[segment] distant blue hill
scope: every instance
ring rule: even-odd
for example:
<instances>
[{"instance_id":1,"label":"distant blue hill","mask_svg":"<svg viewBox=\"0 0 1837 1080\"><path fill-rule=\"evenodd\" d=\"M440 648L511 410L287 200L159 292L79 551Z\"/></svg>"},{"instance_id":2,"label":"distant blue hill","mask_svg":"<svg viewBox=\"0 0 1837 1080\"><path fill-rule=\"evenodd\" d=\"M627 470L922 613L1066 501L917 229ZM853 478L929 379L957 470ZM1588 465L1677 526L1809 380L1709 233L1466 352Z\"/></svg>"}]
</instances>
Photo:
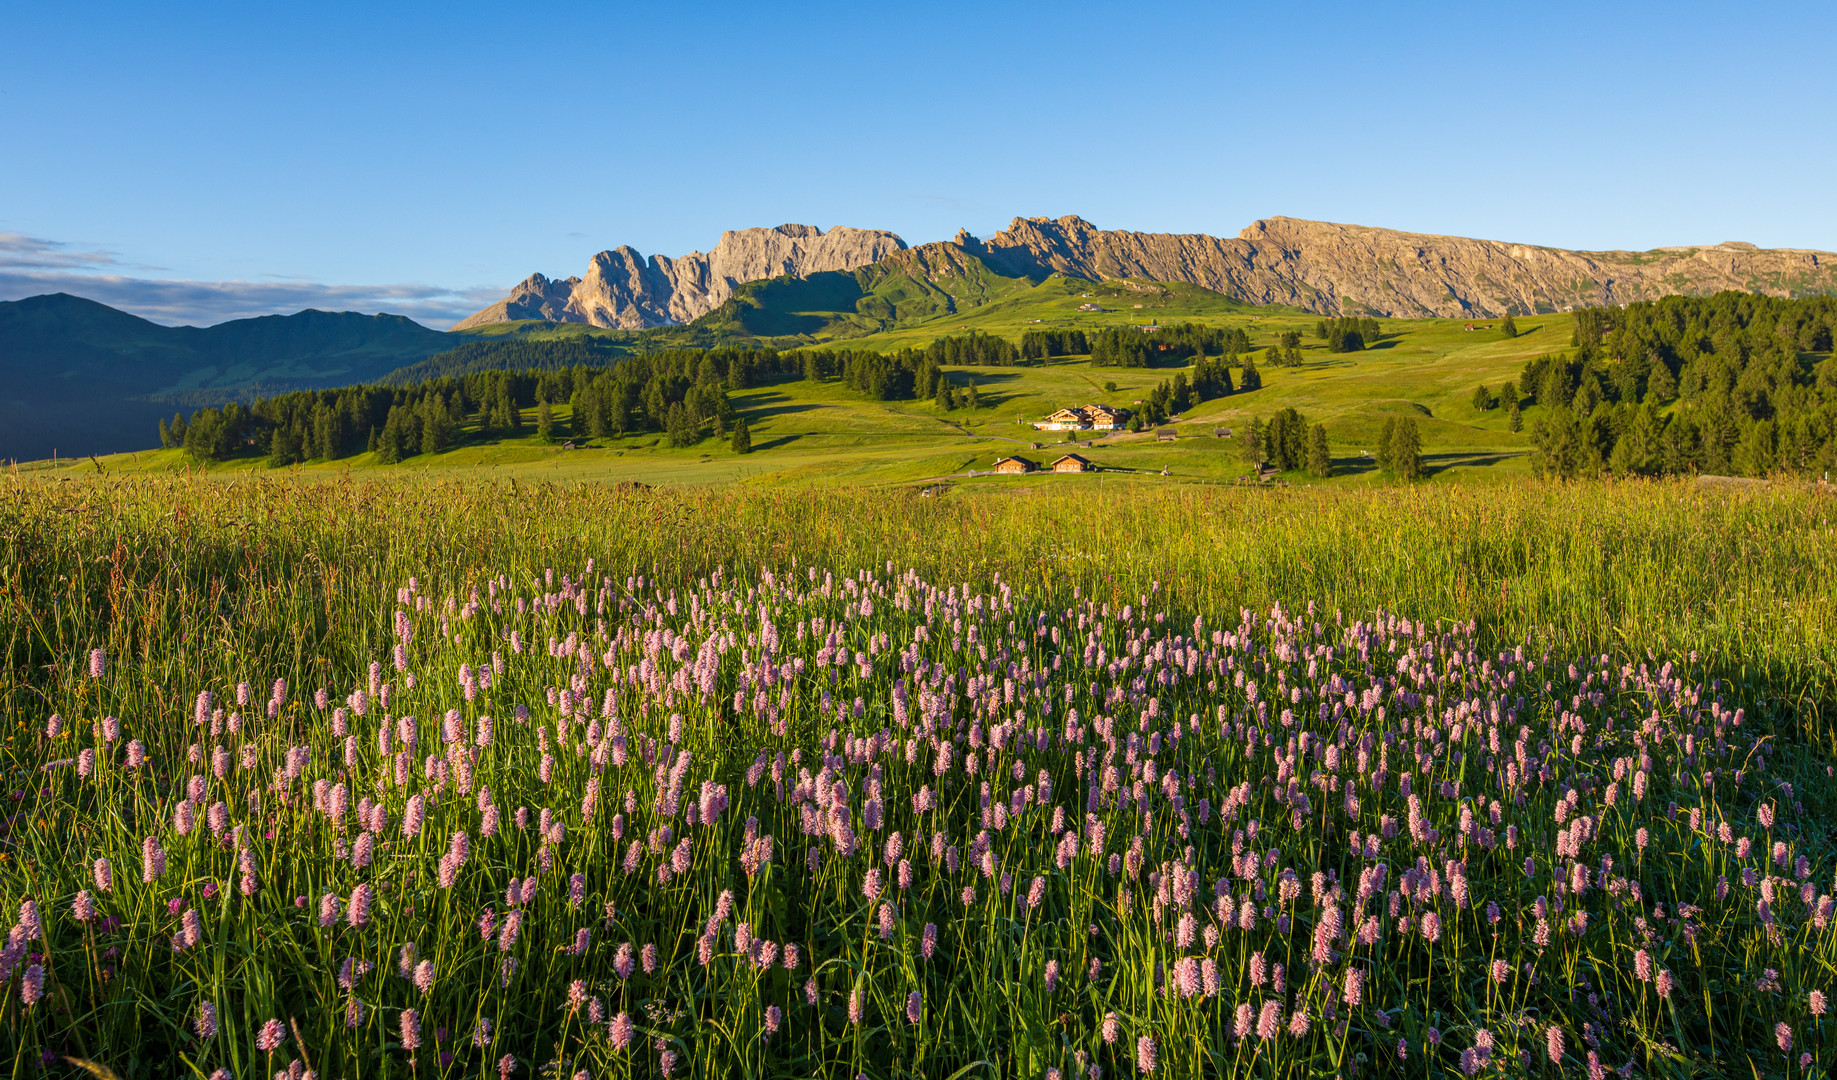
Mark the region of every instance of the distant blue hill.
<instances>
[{"instance_id":1,"label":"distant blue hill","mask_svg":"<svg viewBox=\"0 0 1837 1080\"><path fill-rule=\"evenodd\" d=\"M166 327L82 297L59 293L0 303L0 461L119 452L156 446L156 418L250 394L374 382L395 369L420 362L465 340L398 316L312 310L231 321L209 327Z\"/></svg>"}]
</instances>

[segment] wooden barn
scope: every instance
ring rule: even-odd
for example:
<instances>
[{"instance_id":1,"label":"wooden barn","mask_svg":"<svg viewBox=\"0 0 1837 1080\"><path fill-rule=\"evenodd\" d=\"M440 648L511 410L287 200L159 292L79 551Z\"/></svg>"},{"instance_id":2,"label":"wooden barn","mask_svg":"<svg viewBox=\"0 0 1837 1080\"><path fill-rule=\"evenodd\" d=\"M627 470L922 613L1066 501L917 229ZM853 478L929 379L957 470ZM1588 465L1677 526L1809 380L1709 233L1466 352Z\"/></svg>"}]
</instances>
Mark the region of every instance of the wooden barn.
<instances>
[{"instance_id":1,"label":"wooden barn","mask_svg":"<svg viewBox=\"0 0 1837 1080\"><path fill-rule=\"evenodd\" d=\"M1013 475L1030 473L1036 471L1038 467L1036 463L1028 459L1016 455L999 459L994 463L993 470L996 474Z\"/></svg>"},{"instance_id":2,"label":"wooden barn","mask_svg":"<svg viewBox=\"0 0 1837 1080\"><path fill-rule=\"evenodd\" d=\"M1177 429L1173 428L1161 428L1156 431L1156 435L1157 441L1164 442L1170 442L1177 441L1178 437Z\"/></svg>"},{"instance_id":3,"label":"wooden barn","mask_svg":"<svg viewBox=\"0 0 1837 1080\"><path fill-rule=\"evenodd\" d=\"M1096 471L1096 466L1089 460L1077 454L1067 454L1052 462L1051 468L1054 472L1063 473L1079 473Z\"/></svg>"}]
</instances>

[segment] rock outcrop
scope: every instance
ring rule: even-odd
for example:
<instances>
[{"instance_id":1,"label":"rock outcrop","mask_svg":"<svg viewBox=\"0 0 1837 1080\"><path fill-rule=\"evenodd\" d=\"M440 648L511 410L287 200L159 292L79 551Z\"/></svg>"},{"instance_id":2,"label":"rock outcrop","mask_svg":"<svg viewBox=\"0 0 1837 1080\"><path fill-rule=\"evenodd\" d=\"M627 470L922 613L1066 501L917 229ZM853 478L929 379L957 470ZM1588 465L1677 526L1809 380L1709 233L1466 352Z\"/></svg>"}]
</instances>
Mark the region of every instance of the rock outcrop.
<instances>
[{"instance_id":1,"label":"rock outcrop","mask_svg":"<svg viewBox=\"0 0 1837 1080\"><path fill-rule=\"evenodd\" d=\"M1766 250L1738 242L1640 252L1585 252L1278 217L1255 222L1231 240L1200 234L1163 234L1102 230L1073 215L1056 219L1021 218L979 245L986 262L1007 273L1059 272L1092 279L1131 278L1192 283L1247 302L1289 304L1325 314L1370 314L1401 317L1485 317L1565 310L1586 305L1616 304L1677 294L1700 295L1730 289L1783 297L1837 292L1837 254L1793 249Z\"/></svg>"},{"instance_id":2,"label":"rock outcrop","mask_svg":"<svg viewBox=\"0 0 1837 1080\"><path fill-rule=\"evenodd\" d=\"M784 275L803 276L824 271L849 271L881 261L907 247L899 237L887 231L838 227L827 230L791 223L777 227L727 231L708 253L695 252L676 260L663 255L647 257L626 245L594 255L585 276L554 281L536 273L515 288L509 296L454 326L457 330L497 322L530 318L583 323L606 328L638 329L692 321L726 301L740 284Z\"/></svg>"}]
</instances>

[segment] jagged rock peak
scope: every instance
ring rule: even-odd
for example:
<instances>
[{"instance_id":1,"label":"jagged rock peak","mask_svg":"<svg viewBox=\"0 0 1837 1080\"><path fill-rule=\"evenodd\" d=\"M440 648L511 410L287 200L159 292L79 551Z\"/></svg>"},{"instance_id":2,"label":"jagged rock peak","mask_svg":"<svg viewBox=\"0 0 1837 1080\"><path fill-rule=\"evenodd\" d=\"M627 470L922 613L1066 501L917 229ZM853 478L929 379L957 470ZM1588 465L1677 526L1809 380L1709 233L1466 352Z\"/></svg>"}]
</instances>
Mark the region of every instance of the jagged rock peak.
<instances>
[{"instance_id":1,"label":"jagged rock peak","mask_svg":"<svg viewBox=\"0 0 1837 1080\"><path fill-rule=\"evenodd\" d=\"M696 251L682 257L652 256L648 258L625 244L592 257L586 276L556 283L537 273L515 288L509 296L454 326L458 329L521 318L539 318L613 328L636 329L691 321L727 300L740 284L785 275L801 276L829 270L852 270L874 263L906 248L904 241L892 232L839 226L826 230L802 224L723 231L718 243L707 253Z\"/></svg>"},{"instance_id":2,"label":"jagged rock peak","mask_svg":"<svg viewBox=\"0 0 1837 1080\"><path fill-rule=\"evenodd\" d=\"M1837 293L1837 274L1830 254L1789 249L1762 249L1735 241L1710 247L1661 248L1651 252L1588 252L1283 217L1259 219L1233 238L1099 229L1078 216L1018 219L986 243L988 261L1009 274L1053 271L1094 279L1126 277L1195 284L1251 303L1293 305L1326 314L1352 313L1410 317L1500 316L1504 314L1558 311L1591 304L1619 304L1677 293L1704 294L1729 289L1780 296Z\"/></svg>"}]
</instances>

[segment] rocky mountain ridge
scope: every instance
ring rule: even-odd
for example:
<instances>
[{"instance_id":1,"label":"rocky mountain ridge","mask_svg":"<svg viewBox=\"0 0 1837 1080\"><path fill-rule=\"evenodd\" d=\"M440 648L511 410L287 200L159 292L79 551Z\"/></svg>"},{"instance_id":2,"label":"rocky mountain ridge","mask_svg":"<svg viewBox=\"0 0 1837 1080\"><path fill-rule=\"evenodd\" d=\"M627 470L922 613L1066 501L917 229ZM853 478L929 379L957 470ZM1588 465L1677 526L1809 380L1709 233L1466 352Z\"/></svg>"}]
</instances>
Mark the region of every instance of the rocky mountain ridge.
<instances>
[{"instance_id":1,"label":"rocky mountain ridge","mask_svg":"<svg viewBox=\"0 0 1837 1080\"><path fill-rule=\"evenodd\" d=\"M962 231L954 239L913 248L891 232L840 227L826 231L797 224L726 232L711 251L672 259L620 247L595 255L585 276L556 281L535 273L504 299L455 326L455 330L515 319L540 319L631 329L689 322L721 305L741 284L785 275L803 277L826 271L853 271L890 261L904 268L959 267L972 256L998 273L1038 278L1054 272L1095 280L1127 278L1191 283L1252 304L1287 304L1323 314L1489 318L1733 289L1783 297L1837 292L1837 254L1799 249L1764 249L1738 242L1637 252L1588 252L1281 217L1256 221L1233 238L1099 229L1078 216L1015 218L1008 228L982 241Z\"/></svg>"},{"instance_id":2,"label":"rocky mountain ridge","mask_svg":"<svg viewBox=\"0 0 1837 1080\"><path fill-rule=\"evenodd\" d=\"M584 276L555 281L539 273L524 280L506 298L453 326L456 331L520 318L583 323L605 328L638 329L693 321L728 299L739 284L786 275L800 276L827 271L850 271L880 261L906 248L905 242L890 232L838 226L827 231L807 225L788 224L775 227L725 231L709 253L695 252L678 259L662 256L646 257L626 244L594 255Z\"/></svg>"},{"instance_id":3,"label":"rocky mountain ridge","mask_svg":"<svg viewBox=\"0 0 1837 1080\"><path fill-rule=\"evenodd\" d=\"M1399 317L1491 317L1625 303L1676 294L1699 295L1731 289L1781 296L1837 292L1837 255L1816 251L1760 248L1740 242L1639 252L1588 252L1279 217L1257 221L1229 240L1198 234L1157 234L1099 229L1074 217L1018 219L983 244L990 265L1012 272L1054 271L1092 279L1133 278L1192 283L1249 303L1293 305L1324 314L1366 314Z\"/></svg>"}]
</instances>

